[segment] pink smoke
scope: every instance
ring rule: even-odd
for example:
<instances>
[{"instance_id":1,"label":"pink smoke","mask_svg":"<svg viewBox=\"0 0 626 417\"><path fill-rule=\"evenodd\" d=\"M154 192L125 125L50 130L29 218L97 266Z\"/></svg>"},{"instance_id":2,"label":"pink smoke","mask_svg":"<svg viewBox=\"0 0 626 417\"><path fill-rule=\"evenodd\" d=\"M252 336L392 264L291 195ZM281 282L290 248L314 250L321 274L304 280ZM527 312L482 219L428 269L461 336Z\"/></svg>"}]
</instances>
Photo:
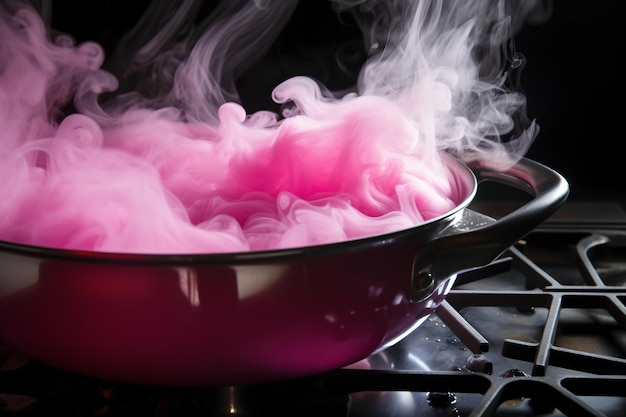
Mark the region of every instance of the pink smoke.
<instances>
[{"instance_id":1,"label":"pink smoke","mask_svg":"<svg viewBox=\"0 0 626 417\"><path fill-rule=\"evenodd\" d=\"M248 114L240 102L234 83L246 63L263 54L292 13L298 2L222 2L193 35L179 36L193 15L194 2L183 1L173 10L153 2L136 28L122 42L113 62L154 78L135 77L137 89L132 89L131 77L121 80L101 68L105 58L102 46L91 42L76 45L67 34L54 37L35 9L18 2L0 10L0 189L0 240L48 247L115 252L154 253L192 253L231 252L296 247L355 239L412 227L449 212L465 197L440 155L445 151L464 159L485 158L501 161L503 168L525 152L538 131L533 123L507 144L498 139L514 129L513 115L524 107L524 97L505 88L505 72L483 75L475 52L478 45L497 51L519 24L509 16L527 15L532 8L511 11L488 2L465 2L447 11L448 2L368 2L363 5L334 2L338 10L354 10L373 56L362 69L357 90L340 97L308 77L293 77L276 86L272 97L276 103L295 103L291 111L281 115L266 110ZM405 4L410 5L409 20L398 22L398 16L406 16ZM156 27L148 38L141 29ZM375 41L386 33L386 46ZM132 35L145 37L137 45ZM120 91L108 101L101 97Z\"/></svg>"}]
</instances>

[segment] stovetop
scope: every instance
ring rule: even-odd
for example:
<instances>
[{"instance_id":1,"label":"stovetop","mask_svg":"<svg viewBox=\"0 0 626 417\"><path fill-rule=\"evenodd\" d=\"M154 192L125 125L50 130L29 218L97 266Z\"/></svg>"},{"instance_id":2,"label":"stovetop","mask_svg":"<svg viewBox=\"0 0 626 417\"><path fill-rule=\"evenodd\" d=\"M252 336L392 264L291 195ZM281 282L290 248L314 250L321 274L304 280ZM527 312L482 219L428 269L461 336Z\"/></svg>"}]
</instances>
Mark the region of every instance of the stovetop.
<instances>
[{"instance_id":1,"label":"stovetop","mask_svg":"<svg viewBox=\"0 0 626 417\"><path fill-rule=\"evenodd\" d=\"M299 380L257 386L208 388L145 387L98 380L68 373L35 362L7 348L0 349L0 416L46 416L52 414L77 416L283 416L435 416L439 417L524 416L622 416L626 406L626 214L621 206L609 203L567 203L552 218L526 236L490 265L461 273L446 301L423 325L398 344L357 363L325 374ZM478 200L475 206L482 212L506 212L509 203Z\"/></svg>"}]
</instances>

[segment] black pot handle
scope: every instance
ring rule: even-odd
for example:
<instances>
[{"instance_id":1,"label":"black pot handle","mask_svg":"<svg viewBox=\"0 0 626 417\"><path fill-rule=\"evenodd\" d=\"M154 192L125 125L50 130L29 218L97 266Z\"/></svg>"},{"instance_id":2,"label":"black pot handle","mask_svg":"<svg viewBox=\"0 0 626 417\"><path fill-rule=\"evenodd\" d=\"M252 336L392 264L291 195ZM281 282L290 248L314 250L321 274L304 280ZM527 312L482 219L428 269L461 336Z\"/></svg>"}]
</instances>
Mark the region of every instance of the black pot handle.
<instances>
[{"instance_id":1,"label":"black pot handle","mask_svg":"<svg viewBox=\"0 0 626 417\"><path fill-rule=\"evenodd\" d=\"M409 296L412 301L419 301L428 297L439 285L442 281L459 272L488 264L497 258L512 245L553 214L567 198L569 191L569 186L565 178L550 168L526 158L522 158L509 169L502 171L497 169L484 160L468 164L480 183L486 180L493 181L525 191L533 197L530 201L500 219L494 220L480 214L476 217L484 221L477 221L484 224L477 227L461 227L462 231L458 231L459 227L454 224L444 232L444 236L429 242L420 252L414 264L413 277ZM472 216L471 210L465 208L465 216ZM472 220L460 223L477 223Z\"/></svg>"}]
</instances>

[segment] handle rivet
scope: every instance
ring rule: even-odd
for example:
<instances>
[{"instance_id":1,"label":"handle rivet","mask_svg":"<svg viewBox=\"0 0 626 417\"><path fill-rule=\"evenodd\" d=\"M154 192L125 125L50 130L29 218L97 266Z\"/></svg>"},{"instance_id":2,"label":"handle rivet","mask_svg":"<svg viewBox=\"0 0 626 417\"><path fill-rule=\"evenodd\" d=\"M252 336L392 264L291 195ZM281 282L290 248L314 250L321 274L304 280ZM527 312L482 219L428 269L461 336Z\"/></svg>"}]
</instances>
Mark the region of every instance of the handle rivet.
<instances>
[{"instance_id":1,"label":"handle rivet","mask_svg":"<svg viewBox=\"0 0 626 417\"><path fill-rule=\"evenodd\" d=\"M411 301L416 302L422 301L430 295L436 285L436 280L434 275L429 272L422 271L413 275L412 280L410 293L410 297Z\"/></svg>"},{"instance_id":2,"label":"handle rivet","mask_svg":"<svg viewBox=\"0 0 626 417\"><path fill-rule=\"evenodd\" d=\"M430 289L433 284L434 284L435 280L434 275L429 272L421 271L423 272L418 273L414 278L414 285L416 288L423 289Z\"/></svg>"}]
</instances>

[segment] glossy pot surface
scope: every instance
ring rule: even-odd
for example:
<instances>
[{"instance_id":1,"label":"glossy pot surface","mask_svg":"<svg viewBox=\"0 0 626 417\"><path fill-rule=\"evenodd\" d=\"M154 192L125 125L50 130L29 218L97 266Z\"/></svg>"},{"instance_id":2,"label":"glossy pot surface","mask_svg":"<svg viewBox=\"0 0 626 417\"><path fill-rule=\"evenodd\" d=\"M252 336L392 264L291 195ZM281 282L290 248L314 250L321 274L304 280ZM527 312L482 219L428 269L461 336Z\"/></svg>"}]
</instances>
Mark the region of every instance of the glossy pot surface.
<instances>
[{"instance_id":1,"label":"glossy pot surface","mask_svg":"<svg viewBox=\"0 0 626 417\"><path fill-rule=\"evenodd\" d=\"M0 341L40 361L66 370L114 381L143 384L189 386L239 385L277 381L321 373L358 361L398 341L414 329L443 301L458 271L488 263L550 215L563 203L569 190L566 181L554 170L524 158L504 173L480 162L469 166L446 155L446 161L463 194L462 203L443 216L413 228L369 238L324 245L276 251L198 255L142 255L84 252L52 249L0 242ZM502 219L494 220L467 209L477 191L478 183L487 178L529 191L531 201Z\"/></svg>"}]
</instances>

